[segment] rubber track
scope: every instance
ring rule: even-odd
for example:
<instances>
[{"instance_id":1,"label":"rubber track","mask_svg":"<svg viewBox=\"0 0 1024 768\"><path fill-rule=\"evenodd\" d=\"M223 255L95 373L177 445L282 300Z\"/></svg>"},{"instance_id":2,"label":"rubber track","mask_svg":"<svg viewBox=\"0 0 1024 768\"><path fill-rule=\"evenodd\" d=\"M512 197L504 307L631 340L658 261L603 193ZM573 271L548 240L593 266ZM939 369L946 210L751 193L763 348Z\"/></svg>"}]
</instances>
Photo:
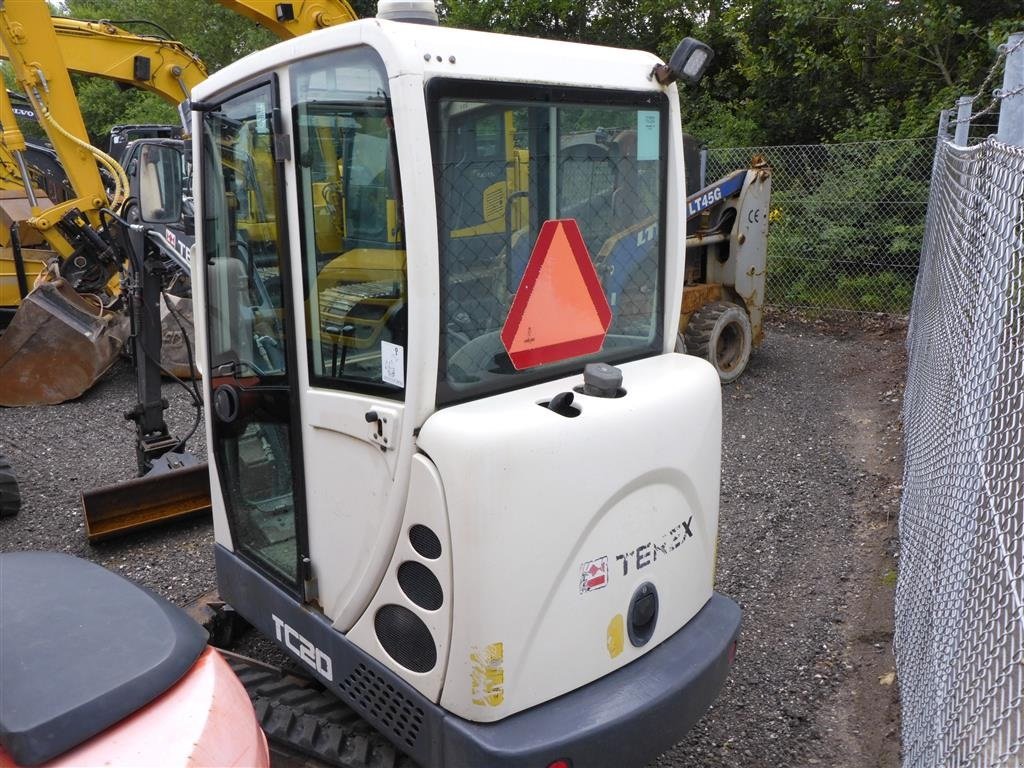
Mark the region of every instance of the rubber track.
<instances>
[{"instance_id":1,"label":"rubber track","mask_svg":"<svg viewBox=\"0 0 1024 768\"><path fill-rule=\"evenodd\" d=\"M416 763L396 749L388 740L360 718L357 713L313 679L295 675L247 657L220 650L222 654L247 690L258 719L268 739L274 746L312 758L326 765L342 768L416 768Z\"/></svg>"},{"instance_id":2,"label":"rubber track","mask_svg":"<svg viewBox=\"0 0 1024 768\"><path fill-rule=\"evenodd\" d=\"M0 454L0 517L16 515L20 507L20 492L13 469L6 459Z\"/></svg>"}]
</instances>

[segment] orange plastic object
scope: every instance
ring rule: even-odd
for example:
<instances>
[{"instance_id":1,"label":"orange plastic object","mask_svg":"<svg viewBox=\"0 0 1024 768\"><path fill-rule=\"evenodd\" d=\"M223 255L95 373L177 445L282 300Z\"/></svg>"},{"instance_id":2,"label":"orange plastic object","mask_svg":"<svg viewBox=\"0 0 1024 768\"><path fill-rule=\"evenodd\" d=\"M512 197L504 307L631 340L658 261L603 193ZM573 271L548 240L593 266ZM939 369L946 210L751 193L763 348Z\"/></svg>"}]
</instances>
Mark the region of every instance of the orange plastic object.
<instances>
[{"instance_id":1,"label":"orange plastic object","mask_svg":"<svg viewBox=\"0 0 1024 768\"><path fill-rule=\"evenodd\" d=\"M39 768L139 768L143 766L186 767L235 767L270 768L267 742L244 688L228 665L216 650L208 647L185 677L159 698L111 728ZM0 768L20 768L4 750L0 747Z\"/></svg>"},{"instance_id":2,"label":"orange plastic object","mask_svg":"<svg viewBox=\"0 0 1024 768\"><path fill-rule=\"evenodd\" d=\"M544 221L501 333L502 341L515 368L520 370L596 352L601 349L612 317L612 312L576 221L567 219Z\"/></svg>"}]
</instances>

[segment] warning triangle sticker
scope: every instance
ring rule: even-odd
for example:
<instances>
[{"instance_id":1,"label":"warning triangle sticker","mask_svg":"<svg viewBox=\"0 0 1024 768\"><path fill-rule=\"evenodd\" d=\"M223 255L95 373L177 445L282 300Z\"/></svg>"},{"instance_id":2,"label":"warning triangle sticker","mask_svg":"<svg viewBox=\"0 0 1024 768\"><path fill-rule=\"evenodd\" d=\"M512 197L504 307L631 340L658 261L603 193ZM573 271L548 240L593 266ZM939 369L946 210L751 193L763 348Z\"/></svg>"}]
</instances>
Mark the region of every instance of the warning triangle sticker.
<instances>
[{"instance_id":1,"label":"warning triangle sticker","mask_svg":"<svg viewBox=\"0 0 1024 768\"><path fill-rule=\"evenodd\" d=\"M575 219L547 220L543 223L501 333L501 338L515 369L520 370L597 352L601 349L612 317L611 309Z\"/></svg>"}]
</instances>

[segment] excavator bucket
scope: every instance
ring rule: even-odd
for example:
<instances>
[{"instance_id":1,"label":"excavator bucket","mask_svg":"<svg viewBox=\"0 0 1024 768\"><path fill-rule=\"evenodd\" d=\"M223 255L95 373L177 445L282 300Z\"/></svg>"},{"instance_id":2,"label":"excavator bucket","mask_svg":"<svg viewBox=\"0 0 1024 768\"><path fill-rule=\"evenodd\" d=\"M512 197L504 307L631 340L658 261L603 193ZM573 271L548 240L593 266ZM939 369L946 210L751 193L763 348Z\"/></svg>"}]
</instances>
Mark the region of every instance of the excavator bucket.
<instances>
[{"instance_id":1,"label":"excavator bucket","mask_svg":"<svg viewBox=\"0 0 1024 768\"><path fill-rule=\"evenodd\" d=\"M109 486L82 492L82 503L85 513L87 535L90 543L188 516L211 511L209 479L207 464L199 463L181 468L148 475Z\"/></svg>"},{"instance_id":2,"label":"excavator bucket","mask_svg":"<svg viewBox=\"0 0 1024 768\"><path fill-rule=\"evenodd\" d=\"M7 329L0 338L0 406L25 406L55 404L79 397L114 363L129 334L128 318L123 315L100 315L95 305L75 292L65 280L59 279L39 285L26 296Z\"/></svg>"}]
</instances>

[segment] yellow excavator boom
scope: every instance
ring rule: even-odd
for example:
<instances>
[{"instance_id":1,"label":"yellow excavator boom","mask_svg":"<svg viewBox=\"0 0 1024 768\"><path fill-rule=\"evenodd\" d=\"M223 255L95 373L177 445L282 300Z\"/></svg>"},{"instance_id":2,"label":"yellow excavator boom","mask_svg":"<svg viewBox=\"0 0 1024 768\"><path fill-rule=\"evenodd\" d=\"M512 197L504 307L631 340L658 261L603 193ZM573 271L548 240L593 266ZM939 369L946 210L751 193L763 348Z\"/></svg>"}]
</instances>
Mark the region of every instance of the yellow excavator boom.
<instances>
[{"instance_id":1,"label":"yellow excavator boom","mask_svg":"<svg viewBox=\"0 0 1024 768\"><path fill-rule=\"evenodd\" d=\"M83 392L113 363L128 332L125 315L104 310L116 285L120 261L117 250L107 244L97 233L103 229L102 208L116 208L128 192L125 172L109 157L89 144L84 123L45 0L22 0L0 4L0 41L5 46L18 85L26 93L65 171L73 191L73 198L56 206L27 189L28 216L20 219L43 236L65 265L77 270L74 287L60 277L28 295L4 334L0 348L0 394L5 405L60 402ZM115 196L110 200L96 163L103 165L115 178ZM4 125L8 148L23 146L14 121ZM3 118L13 115L9 102L0 100ZM18 161L18 148L11 153ZM23 256L14 249L15 258Z\"/></svg>"},{"instance_id":2,"label":"yellow excavator boom","mask_svg":"<svg viewBox=\"0 0 1024 768\"><path fill-rule=\"evenodd\" d=\"M105 21L90 21L51 16L52 27L57 39L63 64L67 71L110 79L155 93L173 105L186 98L193 87L207 77L206 67L199 57L179 42L158 37L131 33ZM5 88L0 91L0 123L3 129L0 146L0 225L0 249L11 246L10 223L24 215L26 211L49 212L36 221L49 223L59 211L52 211L50 202L31 189L21 154L25 149L25 141L19 129ZM18 297L15 292L13 259L0 253L0 306L18 305ZM40 270L46 252L37 250L23 254L26 265L22 270L34 277ZM62 162L77 168L75 158L82 157L79 145L62 152ZM67 249L62 238L54 234L48 237L52 249L66 257ZM61 125L81 141L88 138L62 119ZM93 176L86 170L85 189L95 190ZM79 198L71 206L81 208L82 187L72 185ZM10 58L5 45L0 42L0 58ZM35 60L37 46L30 38L27 42ZM44 35L43 28L33 28L33 38ZM41 67L44 73L52 69L52 62ZM93 194L88 196L91 203L99 195ZM84 184L80 173L77 184Z\"/></svg>"},{"instance_id":3,"label":"yellow excavator boom","mask_svg":"<svg viewBox=\"0 0 1024 768\"><path fill-rule=\"evenodd\" d=\"M358 18L352 6L345 0L298 0L291 2L278 2L274 0L216 0L219 4L238 14L253 20L281 39L289 39L316 30L355 20Z\"/></svg>"},{"instance_id":4,"label":"yellow excavator boom","mask_svg":"<svg viewBox=\"0 0 1024 768\"><path fill-rule=\"evenodd\" d=\"M192 87L207 77L206 67L199 57L179 42L154 36L134 34L103 21L90 21L52 16L52 27L56 35L64 65L71 72L97 76L145 89L158 94L174 105L187 98ZM6 58L6 53L0 50L0 57Z\"/></svg>"}]
</instances>

